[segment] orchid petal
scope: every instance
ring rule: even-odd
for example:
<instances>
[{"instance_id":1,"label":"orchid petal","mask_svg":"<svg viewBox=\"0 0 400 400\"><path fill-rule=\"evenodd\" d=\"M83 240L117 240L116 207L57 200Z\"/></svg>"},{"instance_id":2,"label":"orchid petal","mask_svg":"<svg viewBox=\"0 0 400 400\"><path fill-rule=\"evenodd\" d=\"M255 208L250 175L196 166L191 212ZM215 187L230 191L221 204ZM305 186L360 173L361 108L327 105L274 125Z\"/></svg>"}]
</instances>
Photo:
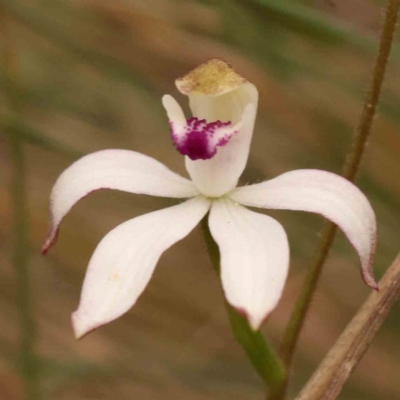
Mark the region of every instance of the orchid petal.
<instances>
[{"instance_id":1,"label":"orchid petal","mask_svg":"<svg viewBox=\"0 0 400 400\"><path fill-rule=\"evenodd\" d=\"M49 233L43 248L43 254L55 243L59 225L64 217L76 202L92 192L101 189L114 189L139 194L177 198L189 198L195 196L199 193L192 182L174 173L161 163L152 158L136 152L125 150L104 150L85 156L74 163L61 174L54 186L50 197L51 219Z\"/></svg>"},{"instance_id":2,"label":"orchid petal","mask_svg":"<svg viewBox=\"0 0 400 400\"><path fill-rule=\"evenodd\" d=\"M106 235L97 247L89 263L83 286L79 308L74 312L72 317L74 330L77 338L121 316L133 306L149 282L158 261L163 252L174 244L188 235L209 210L210 201L201 197L197 197L184 203L135 218L120 225Z\"/></svg>"},{"instance_id":3,"label":"orchid petal","mask_svg":"<svg viewBox=\"0 0 400 400\"><path fill-rule=\"evenodd\" d=\"M285 173L271 180L258 184L237 188L229 194L230 198L244 205L272 209L284 209L306 211L320 214L335 223L345 234L358 253L361 262L363 278L368 285L375 289L379 288L374 278L372 266L376 243L377 231L375 214L367 198L356 186L341 176L326 171L314 170L297 170Z\"/></svg>"},{"instance_id":4,"label":"orchid petal","mask_svg":"<svg viewBox=\"0 0 400 400\"><path fill-rule=\"evenodd\" d=\"M282 226L274 219L265 215L253 212L227 199L213 202L209 218L210 231L220 250L221 260L221 275L223 287L227 301L234 307L245 314L254 330L257 330L268 315L275 307L280 299L287 276L289 265L289 248L286 234Z\"/></svg>"},{"instance_id":5,"label":"orchid petal","mask_svg":"<svg viewBox=\"0 0 400 400\"><path fill-rule=\"evenodd\" d=\"M238 180L244 169L247 162L257 109L258 97L258 92L255 86L247 81L233 70L228 64L221 60L212 59L176 81L178 89L183 93L189 96L190 106L193 116L201 120L205 119L209 124L216 121L229 122L234 126L241 122L239 132L231 137L229 141L219 149L212 159L204 160L192 160L186 156L186 167L193 181L202 193L211 197L218 197L231 190L237 185Z\"/></svg>"}]
</instances>

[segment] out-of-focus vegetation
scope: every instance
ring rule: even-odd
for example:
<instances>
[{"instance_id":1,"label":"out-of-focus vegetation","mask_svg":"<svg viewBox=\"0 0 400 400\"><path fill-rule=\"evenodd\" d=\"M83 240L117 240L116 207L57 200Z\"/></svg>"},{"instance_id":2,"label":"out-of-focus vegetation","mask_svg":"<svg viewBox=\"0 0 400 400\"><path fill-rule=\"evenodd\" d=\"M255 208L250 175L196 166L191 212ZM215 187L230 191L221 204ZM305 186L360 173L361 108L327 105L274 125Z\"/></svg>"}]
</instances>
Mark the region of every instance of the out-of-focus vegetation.
<instances>
[{"instance_id":1,"label":"out-of-focus vegetation","mask_svg":"<svg viewBox=\"0 0 400 400\"><path fill-rule=\"evenodd\" d=\"M262 399L264 387L230 333L218 280L214 276L197 231L164 255L149 286L132 312L78 342L74 341L69 315L76 307L87 262L96 244L106 232L124 220L172 204L171 200L111 192L99 192L81 202L64 222L59 243L45 259L38 254L47 229L48 199L52 184L64 168L81 155L105 148L129 148L155 157L179 173L185 174L182 157L171 146L167 121L160 102L161 94L170 93L185 101L174 88L174 79L210 57L223 57L260 88L260 108L248 167L241 181L256 182L295 168L319 168L339 172L360 111L377 45L384 1L368 0L150 0L1 0L0 6L8 22L9 34L0 38L3 47L8 40L17 56L16 77L20 109L18 114L11 111L7 100L8 74L0 68L0 219L0 399L11 400L24 399L19 371L19 317L16 273L10 260L12 245L12 206L8 188L13 167L8 134L22 139L27 176L25 184L29 209L29 264L32 311L37 324L36 350L43 399L71 400L152 399ZM379 227L379 240L375 269L379 277L399 250L400 192L400 84L398 70L400 63L400 43L396 37L379 113L357 183L375 206ZM290 393L294 395L309 376L369 292L360 278L357 256L342 235L338 235L298 349ZM340 397L344 400L400 399L398 375L400 368L400 309L397 305ZM316 216L292 212L271 212L288 230L292 255L290 277L282 300L263 328L266 336L278 345L318 239L322 220Z\"/></svg>"}]
</instances>

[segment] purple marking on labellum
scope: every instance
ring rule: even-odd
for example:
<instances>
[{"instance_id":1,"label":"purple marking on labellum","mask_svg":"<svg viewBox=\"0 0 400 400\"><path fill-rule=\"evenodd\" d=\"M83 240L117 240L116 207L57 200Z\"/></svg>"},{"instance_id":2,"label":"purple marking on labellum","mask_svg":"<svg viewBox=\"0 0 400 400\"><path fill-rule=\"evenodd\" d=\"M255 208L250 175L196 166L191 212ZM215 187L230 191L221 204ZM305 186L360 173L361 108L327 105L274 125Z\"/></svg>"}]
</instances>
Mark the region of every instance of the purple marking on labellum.
<instances>
[{"instance_id":1,"label":"purple marking on labellum","mask_svg":"<svg viewBox=\"0 0 400 400\"><path fill-rule=\"evenodd\" d=\"M176 148L181 154L187 156L192 160L207 160L212 158L217 152L217 147L226 145L232 136L238 132L237 130L233 130L225 129L232 125L231 122L226 122L216 121L211 123L207 123L206 119L200 120L194 117L187 120L187 122L183 132L176 133L172 122L170 120L171 132L171 137Z\"/></svg>"}]
</instances>

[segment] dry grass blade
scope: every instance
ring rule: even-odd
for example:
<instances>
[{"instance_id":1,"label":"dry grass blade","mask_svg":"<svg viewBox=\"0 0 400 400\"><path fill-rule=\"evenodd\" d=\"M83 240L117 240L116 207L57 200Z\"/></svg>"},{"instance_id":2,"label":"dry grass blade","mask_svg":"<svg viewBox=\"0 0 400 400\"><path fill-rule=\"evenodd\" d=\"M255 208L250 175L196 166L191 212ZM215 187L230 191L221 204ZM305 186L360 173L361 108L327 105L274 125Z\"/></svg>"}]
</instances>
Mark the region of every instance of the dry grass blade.
<instances>
[{"instance_id":1,"label":"dry grass blade","mask_svg":"<svg viewBox=\"0 0 400 400\"><path fill-rule=\"evenodd\" d=\"M400 295L400 252L380 282L380 291L371 293L359 311L352 320L309 381L296 400L332 400L337 398L343 386L369 346L376 333L383 323L392 307Z\"/></svg>"}]
</instances>

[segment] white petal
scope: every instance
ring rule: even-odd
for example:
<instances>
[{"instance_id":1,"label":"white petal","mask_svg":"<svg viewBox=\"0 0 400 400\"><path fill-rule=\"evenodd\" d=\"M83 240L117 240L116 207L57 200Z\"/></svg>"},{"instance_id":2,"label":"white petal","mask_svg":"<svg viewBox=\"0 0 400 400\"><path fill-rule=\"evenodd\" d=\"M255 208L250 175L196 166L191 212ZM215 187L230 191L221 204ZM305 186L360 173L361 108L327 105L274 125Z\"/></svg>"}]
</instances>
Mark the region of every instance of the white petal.
<instances>
[{"instance_id":1,"label":"white petal","mask_svg":"<svg viewBox=\"0 0 400 400\"><path fill-rule=\"evenodd\" d=\"M220 148L213 158L208 160L192 160L186 156L186 167L193 181L202 193L211 197L218 197L231 190L237 185L238 180L246 165L256 116L258 100L258 93L257 88L236 72L229 64L219 59L211 59L175 82L181 92L189 96L190 106L193 116L199 119L204 119L209 123L217 121L224 122L231 122L232 126L242 121L242 125L239 132L233 136L225 146Z\"/></svg>"},{"instance_id":2,"label":"white petal","mask_svg":"<svg viewBox=\"0 0 400 400\"><path fill-rule=\"evenodd\" d=\"M173 97L169 95L163 95L162 102L164 107L167 113L170 124L174 124L174 130L178 136L182 136L184 133L186 125L186 119L183 111L181 107L177 101Z\"/></svg>"},{"instance_id":3,"label":"white petal","mask_svg":"<svg viewBox=\"0 0 400 400\"><path fill-rule=\"evenodd\" d=\"M210 202L204 198L198 197L184 203L135 218L120 225L106 235L96 249L90 261L83 286L79 308L72 316L74 330L77 338L119 317L132 307L147 285L153 273L155 266L163 252L175 243L187 236L209 210Z\"/></svg>"},{"instance_id":4,"label":"white petal","mask_svg":"<svg viewBox=\"0 0 400 400\"><path fill-rule=\"evenodd\" d=\"M228 199L215 201L212 206L209 219L210 232L220 248L221 260L221 275L224 292L228 302L234 307L245 314L254 330L258 329L267 316L276 306L281 296L288 272L289 262L289 248L286 234L282 226L272 218L249 210Z\"/></svg>"},{"instance_id":5,"label":"white petal","mask_svg":"<svg viewBox=\"0 0 400 400\"><path fill-rule=\"evenodd\" d=\"M375 214L368 200L362 192L352 183L340 176L326 171L314 170L295 170L281 175L274 179L261 183L235 189L229 196L234 200L245 205L264 208L297 210L318 213L332 221L341 228L358 253L361 261L363 278L367 284L373 288L377 289L377 284L374 278L372 266L376 243L377 231Z\"/></svg>"},{"instance_id":6,"label":"white petal","mask_svg":"<svg viewBox=\"0 0 400 400\"><path fill-rule=\"evenodd\" d=\"M75 162L60 175L52 190L50 201L51 217L49 233L42 250L44 254L55 242L59 225L63 218L77 201L94 191L101 189L114 189L139 194L177 198L187 198L195 196L199 193L192 182L174 173L161 163L152 158L136 152L125 150L104 150L86 156Z\"/></svg>"}]
</instances>

